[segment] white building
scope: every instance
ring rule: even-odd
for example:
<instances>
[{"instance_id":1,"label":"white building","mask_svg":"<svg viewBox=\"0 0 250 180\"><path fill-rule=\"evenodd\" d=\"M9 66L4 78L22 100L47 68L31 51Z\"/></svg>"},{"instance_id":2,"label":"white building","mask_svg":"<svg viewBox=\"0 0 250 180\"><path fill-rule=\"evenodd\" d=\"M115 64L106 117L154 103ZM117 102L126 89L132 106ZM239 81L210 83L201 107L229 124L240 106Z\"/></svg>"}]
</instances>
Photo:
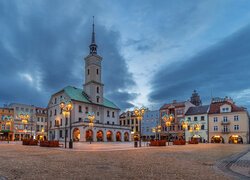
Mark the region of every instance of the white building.
<instances>
[{"instance_id":1,"label":"white building","mask_svg":"<svg viewBox=\"0 0 250 180\"><path fill-rule=\"evenodd\" d=\"M51 96L48 106L48 136L49 140L69 141L71 136L74 141L86 141L90 140L97 141L129 141L130 132L130 128L121 126L119 124L119 113L120 109L112 102L107 99L103 96L104 86L101 75L102 71L102 57L97 54L97 47L95 40L94 24L93 23L92 41L89 47L90 51L89 55L85 59L85 81L83 90L75 87L68 86L61 90ZM63 100L71 101L73 105L73 109L70 114L70 117L64 117L60 108L60 102ZM94 127L89 126L88 113L95 113Z\"/></svg>"},{"instance_id":2,"label":"white building","mask_svg":"<svg viewBox=\"0 0 250 180\"><path fill-rule=\"evenodd\" d=\"M204 141L208 142L208 119L209 105L203 105L205 106L200 106L190 107L186 113L185 112L185 117L188 121L188 128L189 129L185 130L185 140L188 141L194 138L197 138L200 142L204 142Z\"/></svg>"}]
</instances>

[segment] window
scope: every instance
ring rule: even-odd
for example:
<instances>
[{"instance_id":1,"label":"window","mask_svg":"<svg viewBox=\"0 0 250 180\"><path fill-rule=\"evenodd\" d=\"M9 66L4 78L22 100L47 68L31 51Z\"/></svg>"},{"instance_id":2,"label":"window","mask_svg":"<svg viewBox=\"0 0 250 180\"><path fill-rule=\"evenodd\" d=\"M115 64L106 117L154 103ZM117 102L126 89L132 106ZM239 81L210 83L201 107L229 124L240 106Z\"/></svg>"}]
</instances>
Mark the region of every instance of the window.
<instances>
[{"instance_id":1,"label":"window","mask_svg":"<svg viewBox=\"0 0 250 180\"><path fill-rule=\"evenodd\" d=\"M113 111L112 113L112 117L114 118L115 117L115 113Z\"/></svg>"},{"instance_id":2,"label":"window","mask_svg":"<svg viewBox=\"0 0 250 180\"><path fill-rule=\"evenodd\" d=\"M79 105L78 109L81 114L82 111L82 107Z\"/></svg>"},{"instance_id":3,"label":"window","mask_svg":"<svg viewBox=\"0 0 250 180\"><path fill-rule=\"evenodd\" d=\"M125 119L124 121L123 119L123 125L127 124L126 123Z\"/></svg>"},{"instance_id":4,"label":"window","mask_svg":"<svg viewBox=\"0 0 250 180\"><path fill-rule=\"evenodd\" d=\"M64 137L63 136L62 134L63 134L62 130L60 130L60 138Z\"/></svg>"},{"instance_id":5,"label":"window","mask_svg":"<svg viewBox=\"0 0 250 180\"><path fill-rule=\"evenodd\" d=\"M127 125L130 125L130 120L128 118L127 123Z\"/></svg>"},{"instance_id":6,"label":"window","mask_svg":"<svg viewBox=\"0 0 250 180\"><path fill-rule=\"evenodd\" d=\"M114 125L114 122L112 122L112 125Z\"/></svg>"},{"instance_id":7,"label":"window","mask_svg":"<svg viewBox=\"0 0 250 180\"><path fill-rule=\"evenodd\" d=\"M44 118L45 122L47 122L47 118Z\"/></svg>"},{"instance_id":8,"label":"window","mask_svg":"<svg viewBox=\"0 0 250 180\"><path fill-rule=\"evenodd\" d=\"M24 108L22 106L21 111L24 111Z\"/></svg>"},{"instance_id":9,"label":"window","mask_svg":"<svg viewBox=\"0 0 250 180\"><path fill-rule=\"evenodd\" d=\"M201 130L204 130L205 129L205 125L201 125Z\"/></svg>"},{"instance_id":10,"label":"window","mask_svg":"<svg viewBox=\"0 0 250 180\"><path fill-rule=\"evenodd\" d=\"M54 99L54 104L57 104L57 98Z\"/></svg>"},{"instance_id":11,"label":"window","mask_svg":"<svg viewBox=\"0 0 250 180\"><path fill-rule=\"evenodd\" d=\"M87 115L88 111L88 107L85 107L85 112Z\"/></svg>"},{"instance_id":12,"label":"window","mask_svg":"<svg viewBox=\"0 0 250 180\"><path fill-rule=\"evenodd\" d=\"M228 121L227 116L224 116L223 118L223 122L227 122Z\"/></svg>"},{"instance_id":13,"label":"window","mask_svg":"<svg viewBox=\"0 0 250 180\"><path fill-rule=\"evenodd\" d=\"M27 108L24 110L27 112L29 112L29 109Z\"/></svg>"},{"instance_id":14,"label":"window","mask_svg":"<svg viewBox=\"0 0 250 180\"><path fill-rule=\"evenodd\" d=\"M50 127L52 127L52 121L50 121Z\"/></svg>"},{"instance_id":15,"label":"window","mask_svg":"<svg viewBox=\"0 0 250 180\"><path fill-rule=\"evenodd\" d=\"M191 121L191 117L188 117L188 121Z\"/></svg>"},{"instance_id":16,"label":"window","mask_svg":"<svg viewBox=\"0 0 250 180\"><path fill-rule=\"evenodd\" d=\"M134 124L134 119L132 119L131 122L131 124Z\"/></svg>"},{"instance_id":17,"label":"window","mask_svg":"<svg viewBox=\"0 0 250 180\"><path fill-rule=\"evenodd\" d=\"M214 122L218 122L218 117L214 117Z\"/></svg>"},{"instance_id":18,"label":"window","mask_svg":"<svg viewBox=\"0 0 250 180\"><path fill-rule=\"evenodd\" d=\"M138 132L138 126L136 126L136 132Z\"/></svg>"},{"instance_id":19,"label":"window","mask_svg":"<svg viewBox=\"0 0 250 180\"><path fill-rule=\"evenodd\" d=\"M19 107L16 107L16 111L19 111Z\"/></svg>"},{"instance_id":20,"label":"window","mask_svg":"<svg viewBox=\"0 0 250 180\"><path fill-rule=\"evenodd\" d=\"M38 123L40 120L39 116L37 119Z\"/></svg>"},{"instance_id":21,"label":"window","mask_svg":"<svg viewBox=\"0 0 250 180\"><path fill-rule=\"evenodd\" d=\"M214 126L214 131L218 131L218 126Z\"/></svg>"},{"instance_id":22,"label":"window","mask_svg":"<svg viewBox=\"0 0 250 180\"><path fill-rule=\"evenodd\" d=\"M237 115L235 116L234 117L234 121L239 121L239 116Z\"/></svg>"},{"instance_id":23,"label":"window","mask_svg":"<svg viewBox=\"0 0 250 180\"><path fill-rule=\"evenodd\" d=\"M99 112L97 112L97 116L99 116Z\"/></svg>"},{"instance_id":24,"label":"window","mask_svg":"<svg viewBox=\"0 0 250 180\"><path fill-rule=\"evenodd\" d=\"M43 122L43 117L41 117L41 122Z\"/></svg>"},{"instance_id":25,"label":"window","mask_svg":"<svg viewBox=\"0 0 250 180\"><path fill-rule=\"evenodd\" d=\"M68 137L68 130L65 131L65 136Z\"/></svg>"},{"instance_id":26,"label":"window","mask_svg":"<svg viewBox=\"0 0 250 180\"><path fill-rule=\"evenodd\" d=\"M194 120L195 121L197 121L197 117L195 115Z\"/></svg>"},{"instance_id":27,"label":"window","mask_svg":"<svg viewBox=\"0 0 250 180\"><path fill-rule=\"evenodd\" d=\"M201 116L201 121L204 121L205 119L205 117L203 116Z\"/></svg>"},{"instance_id":28,"label":"window","mask_svg":"<svg viewBox=\"0 0 250 180\"><path fill-rule=\"evenodd\" d=\"M99 103L99 97L97 97L97 103Z\"/></svg>"},{"instance_id":29,"label":"window","mask_svg":"<svg viewBox=\"0 0 250 180\"><path fill-rule=\"evenodd\" d=\"M237 131L239 130L239 125L234 125L234 130Z\"/></svg>"},{"instance_id":30,"label":"window","mask_svg":"<svg viewBox=\"0 0 250 180\"><path fill-rule=\"evenodd\" d=\"M109 124L109 121L107 121L107 124Z\"/></svg>"},{"instance_id":31,"label":"window","mask_svg":"<svg viewBox=\"0 0 250 180\"><path fill-rule=\"evenodd\" d=\"M109 113L111 112L107 111L107 117L110 117L110 114Z\"/></svg>"},{"instance_id":32,"label":"window","mask_svg":"<svg viewBox=\"0 0 250 180\"><path fill-rule=\"evenodd\" d=\"M55 117L57 114L57 110L55 108L54 113Z\"/></svg>"},{"instance_id":33,"label":"window","mask_svg":"<svg viewBox=\"0 0 250 180\"><path fill-rule=\"evenodd\" d=\"M90 74L90 70L88 68L87 72L88 70L88 76Z\"/></svg>"},{"instance_id":34,"label":"window","mask_svg":"<svg viewBox=\"0 0 250 180\"><path fill-rule=\"evenodd\" d=\"M120 121L120 127L122 125L122 121Z\"/></svg>"},{"instance_id":35,"label":"window","mask_svg":"<svg viewBox=\"0 0 250 180\"><path fill-rule=\"evenodd\" d=\"M96 69L96 73L98 76L99 72L99 69Z\"/></svg>"},{"instance_id":36,"label":"window","mask_svg":"<svg viewBox=\"0 0 250 180\"><path fill-rule=\"evenodd\" d=\"M39 125L36 126L36 130L38 133L39 129Z\"/></svg>"},{"instance_id":37,"label":"window","mask_svg":"<svg viewBox=\"0 0 250 180\"><path fill-rule=\"evenodd\" d=\"M62 119L60 119L60 126L62 126Z\"/></svg>"},{"instance_id":38,"label":"window","mask_svg":"<svg viewBox=\"0 0 250 180\"><path fill-rule=\"evenodd\" d=\"M97 93L99 93L99 87L97 87L96 91L97 89Z\"/></svg>"},{"instance_id":39,"label":"window","mask_svg":"<svg viewBox=\"0 0 250 180\"><path fill-rule=\"evenodd\" d=\"M79 117L78 120L79 122L82 121L82 118Z\"/></svg>"}]
</instances>

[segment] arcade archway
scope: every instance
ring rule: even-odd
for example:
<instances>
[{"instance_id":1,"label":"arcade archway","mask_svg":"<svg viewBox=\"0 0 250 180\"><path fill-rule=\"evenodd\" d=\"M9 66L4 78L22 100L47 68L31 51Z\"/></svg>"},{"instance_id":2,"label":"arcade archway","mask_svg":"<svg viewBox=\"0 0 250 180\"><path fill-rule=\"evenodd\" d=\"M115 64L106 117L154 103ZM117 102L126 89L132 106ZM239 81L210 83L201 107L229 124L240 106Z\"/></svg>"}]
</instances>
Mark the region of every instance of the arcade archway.
<instances>
[{"instance_id":1,"label":"arcade archway","mask_svg":"<svg viewBox=\"0 0 250 180\"><path fill-rule=\"evenodd\" d=\"M229 137L229 143L239 144L243 144L243 138L241 136L237 135L233 135Z\"/></svg>"},{"instance_id":2,"label":"arcade archway","mask_svg":"<svg viewBox=\"0 0 250 180\"><path fill-rule=\"evenodd\" d=\"M121 141L121 133L118 131L116 134L116 141Z\"/></svg>"},{"instance_id":3,"label":"arcade archway","mask_svg":"<svg viewBox=\"0 0 250 180\"><path fill-rule=\"evenodd\" d=\"M97 141L103 141L103 131L99 130L96 135L97 139Z\"/></svg>"},{"instance_id":4,"label":"arcade archway","mask_svg":"<svg viewBox=\"0 0 250 180\"><path fill-rule=\"evenodd\" d=\"M124 134L124 141L129 141L129 134L130 133L126 132Z\"/></svg>"},{"instance_id":5,"label":"arcade archway","mask_svg":"<svg viewBox=\"0 0 250 180\"><path fill-rule=\"evenodd\" d=\"M93 131L89 129L90 130L87 130L85 135L86 141L93 141Z\"/></svg>"},{"instance_id":6,"label":"arcade archway","mask_svg":"<svg viewBox=\"0 0 250 180\"><path fill-rule=\"evenodd\" d=\"M77 128L76 127L73 131L73 141L80 141L80 130Z\"/></svg>"},{"instance_id":7,"label":"arcade archway","mask_svg":"<svg viewBox=\"0 0 250 180\"><path fill-rule=\"evenodd\" d=\"M211 143L224 143L224 138L221 136L213 136L211 139Z\"/></svg>"},{"instance_id":8,"label":"arcade archway","mask_svg":"<svg viewBox=\"0 0 250 180\"><path fill-rule=\"evenodd\" d=\"M108 143L109 142L113 141L112 140L112 132L111 131L107 131L106 135Z\"/></svg>"}]
</instances>

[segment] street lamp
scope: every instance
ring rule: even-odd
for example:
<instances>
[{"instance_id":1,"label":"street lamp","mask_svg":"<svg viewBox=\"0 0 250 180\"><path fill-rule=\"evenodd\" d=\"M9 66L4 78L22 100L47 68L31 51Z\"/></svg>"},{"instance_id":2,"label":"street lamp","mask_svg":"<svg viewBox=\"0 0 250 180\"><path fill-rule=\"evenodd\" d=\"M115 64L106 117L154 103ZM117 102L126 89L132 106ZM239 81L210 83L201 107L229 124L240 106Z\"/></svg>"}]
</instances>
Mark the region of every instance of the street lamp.
<instances>
[{"instance_id":1,"label":"street lamp","mask_svg":"<svg viewBox=\"0 0 250 180\"><path fill-rule=\"evenodd\" d=\"M95 116L94 112L90 113L89 113L87 117L89 121L89 127L91 130L91 134L92 132L91 136L93 137L92 128L93 130ZM90 138L90 143L91 145L92 138Z\"/></svg>"},{"instance_id":2,"label":"street lamp","mask_svg":"<svg viewBox=\"0 0 250 180\"><path fill-rule=\"evenodd\" d=\"M168 137L168 147L169 145L169 137L170 135L169 130L170 132L169 127L171 126L172 122L174 119L174 115L172 114L169 115L165 114L165 116L164 114L162 118L165 123L166 127L167 127Z\"/></svg>"},{"instance_id":3,"label":"street lamp","mask_svg":"<svg viewBox=\"0 0 250 180\"><path fill-rule=\"evenodd\" d=\"M137 118L139 122L140 132L139 131L140 136L139 139L140 137L139 146L140 148L141 146L141 121L145 112L147 109L145 107L141 107L139 110L139 108L135 108L134 111L135 115Z\"/></svg>"},{"instance_id":4,"label":"street lamp","mask_svg":"<svg viewBox=\"0 0 250 180\"><path fill-rule=\"evenodd\" d=\"M186 142L186 133L185 132L188 127L188 120L184 120L186 119L182 120L181 124L182 126L182 128L184 132L184 139Z\"/></svg>"},{"instance_id":5,"label":"street lamp","mask_svg":"<svg viewBox=\"0 0 250 180\"><path fill-rule=\"evenodd\" d=\"M65 118L68 117L69 117L70 123L70 135L69 148L72 149L73 147L73 142L71 136L71 127L72 129L71 125L72 127L71 118L71 112L73 108L73 105L71 101L63 101L63 99L60 103L60 107L62 111ZM66 147L66 118L65 120L65 149Z\"/></svg>"},{"instance_id":6,"label":"street lamp","mask_svg":"<svg viewBox=\"0 0 250 180\"><path fill-rule=\"evenodd\" d=\"M159 136L160 137L158 137L160 141L160 139L161 125L159 125L157 126L153 128L152 127L152 132L155 133L155 140L157 136L157 132Z\"/></svg>"}]
</instances>

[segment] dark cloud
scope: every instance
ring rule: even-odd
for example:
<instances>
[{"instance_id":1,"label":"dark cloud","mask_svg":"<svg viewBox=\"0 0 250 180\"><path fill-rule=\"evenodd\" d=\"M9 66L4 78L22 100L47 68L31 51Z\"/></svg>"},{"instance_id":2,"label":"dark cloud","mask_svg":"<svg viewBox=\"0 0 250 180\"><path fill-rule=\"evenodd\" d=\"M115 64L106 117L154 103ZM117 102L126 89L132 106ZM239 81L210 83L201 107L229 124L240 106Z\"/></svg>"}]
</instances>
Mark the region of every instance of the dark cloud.
<instances>
[{"instance_id":1,"label":"dark cloud","mask_svg":"<svg viewBox=\"0 0 250 180\"><path fill-rule=\"evenodd\" d=\"M91 18L93 14L92 9L99 10L99 7L90 2L87 6L84 2L77 4L64 3L61 1L55 1L47 3L40 1L30 3L1 1L0 4L0 27L1 31L0 44L0 81L1 87L0 91L1 103L18 102L33 104L41 106L46 106L51 94L56 92L65 86L70 85L82 87L84 77L83 76L83 57L87 56L89 51L88 46L90 42L91 30ZM126 108L131 106L127 101L131 100L134 95L124 92L119 94L118 89L124 89L128 86L134 85L131 74L127 71L127 66L124 59L119 53L118 42L120 37L118 32L108 31L101 23L97 21L97 42L99 46L99 51L103 57L103 78L105 85L105 91L110 99L114 101L119 106ZM96 13L97 18L98 20L98 13ZM27 78L23 77L28 74ZM32 81L28 78L32 77ZM111 94L115 94L114 98Z\"/></svg>"},{"instance_id":2,"label":"dark cloud","mask_svg":"<svg viewBox=\"0 0 250 180\"><path fill-rule=\"evenodd\" d=\"M160 104L174 99L181 100L185 100L189 98L194 89L198 90L204 101L208 102L211 96L218 96L223 97L250 88L250 84L247 83L250 76L249 66L250 68L250 26L246 26L246 27L233 34L219 43L199 53L192 58L181 63L175 62L170 65L159 70L151 81L152 85L152 91L150 94L150 100ZM239 103L249 107L250 105L245 102L237 102Z\"/></svg>"}]
</instances>

